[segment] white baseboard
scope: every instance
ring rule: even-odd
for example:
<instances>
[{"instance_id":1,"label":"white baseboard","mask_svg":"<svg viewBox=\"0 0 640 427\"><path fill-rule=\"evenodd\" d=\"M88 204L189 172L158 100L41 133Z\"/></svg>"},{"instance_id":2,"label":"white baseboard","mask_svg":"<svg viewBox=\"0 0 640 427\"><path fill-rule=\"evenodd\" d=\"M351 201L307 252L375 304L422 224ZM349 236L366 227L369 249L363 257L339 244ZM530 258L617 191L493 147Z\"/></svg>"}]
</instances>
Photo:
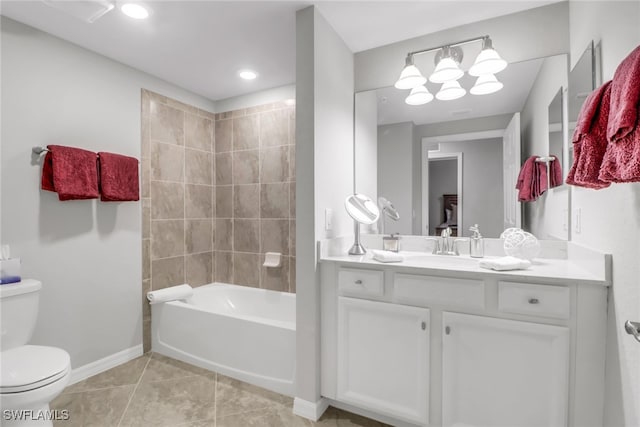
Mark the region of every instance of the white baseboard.
<instances>
[{"instance_id":1,"label":"white baseboard","mask_svg":"<svg viewBox=\"0 0 640 427\"><path fill-rule=\"evenodd\" d=\"M329 406L329 401L323 397L316 402L312 402L301 399L296 397L294 400L293 411L294 414L308 419L315 422L319 419Z\"/></svg>"},{"instance_id":2,"label":"white baseboard","mask_svg":"<svg viewBox=\"0 0 640 427\"><path fill-rule=\"evenodd\" d=\"M108 370L142 355L143 353L143 346L140 344L98 360L87 364L77 368L72 369L69 385L74 384L90 377Z\"/></svg>"}]
</instances>

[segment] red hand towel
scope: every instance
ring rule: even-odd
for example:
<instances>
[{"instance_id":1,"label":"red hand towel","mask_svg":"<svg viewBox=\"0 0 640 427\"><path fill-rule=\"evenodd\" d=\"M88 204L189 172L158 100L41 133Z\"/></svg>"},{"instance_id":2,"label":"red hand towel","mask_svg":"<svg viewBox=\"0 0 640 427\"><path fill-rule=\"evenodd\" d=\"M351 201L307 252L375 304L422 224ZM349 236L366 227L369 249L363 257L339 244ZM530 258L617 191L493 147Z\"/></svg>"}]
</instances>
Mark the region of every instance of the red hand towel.
<instances>
[{"instance_id":1,"label":"red hand towel","mask_svg":"<svg viewBox=\"0 0 640 427\"><path fill-rule=\"evenodd\" d=\"M538 156L530 156L525 162L521 168L515 188L519 190L518 199L521 202L526 202L533 201L538 198L536 186L536 167L535 160Z\"/></svg>"},{"instance_id":2,"label":"red hand towel","mask_svg":"<svg viewBox=\"0 0 640 427\"><path fill-rule=\"evenodd\" d=\"M566 180L567 184L595 189L607 188L610 184L601 180L599 176L604 156L607 149L608 141L606 136L610 105L611 89L611 81L604 84L589 95L582 106L573 136L574 157L572 166Z\"/></svg>"},{"instance_id":3,"label":"red hand towel","mask_svg":"<svg viewBox=\"0 0 640 427\"><path fill-rule=\"evenodd\" d=\"M537 188L536 195L536 199L548 190L549 183L547 166L547 162L536 162L536 177L535 181Z\"/></svg>"},{"instance_id":4,"label":"red hand towel","mask_svg":"<svg viewBox=\"0 0 640 427\"><path fill-rule=\"evenodd\" d=\"M638 110L640 102L640 46L638 46L620 63L614 75L611 92L611 109L607 132L608 141L614 142L620 140L631 133L637 125Z\"/></svg>"},{"instance_id":5,"label":"red hand towel","mask_svg":"<svg viewBox=\"0 0 640 427\"><path fill-rule=\"evenodd\" d=\"M99 152L101 201L139 201L139 185L138 160L134 158L106 152Z\"/></svg>"},{"instance_id":6,"label":"red hand towel","mask_svg":"<svg viewBox=\"0 0 640 427\"><path fill-rule=\"evenodd\" d=\"M41 185L43 190L57 192L61 201L84 199L93 199L98 197L98 178L96 153L78 148L53 145L49 145L43 164Z\"/></svg>"},{"instance_id":7,"label":"red hand towel","mask_svg":"<svg viewBox=\"0 0 640 427\"><path fill-rule=\"evenodd\" d=\"M559 158L554 155L550 155L556 159L549 163L550 173L550 180L551 188L557 187L563 184L562 177L562 166Z\"/></svg>"}]
</instances>

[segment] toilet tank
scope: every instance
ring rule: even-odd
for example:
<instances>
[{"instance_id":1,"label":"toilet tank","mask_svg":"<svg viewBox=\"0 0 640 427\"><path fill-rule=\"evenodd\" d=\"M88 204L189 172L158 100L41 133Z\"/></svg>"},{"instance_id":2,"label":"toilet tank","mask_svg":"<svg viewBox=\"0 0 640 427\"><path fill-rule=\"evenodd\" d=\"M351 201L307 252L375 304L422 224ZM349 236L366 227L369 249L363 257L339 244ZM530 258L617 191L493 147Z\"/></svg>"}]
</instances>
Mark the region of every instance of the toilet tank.
<instances>
[{"instance_id":1,"label":"toilet tank","mask_svg":"<svg viewBox=\"0 0 640 427\"><path fill-rule=\"evenodd\" d=\"M24 345L28 343L32 336L37 318L39 302L39 292L41 288L41 282L34 280L26 279L20 282L9 284L0 285L0 351L4 351L15 347Z\"/></svg>"}]
</instances>

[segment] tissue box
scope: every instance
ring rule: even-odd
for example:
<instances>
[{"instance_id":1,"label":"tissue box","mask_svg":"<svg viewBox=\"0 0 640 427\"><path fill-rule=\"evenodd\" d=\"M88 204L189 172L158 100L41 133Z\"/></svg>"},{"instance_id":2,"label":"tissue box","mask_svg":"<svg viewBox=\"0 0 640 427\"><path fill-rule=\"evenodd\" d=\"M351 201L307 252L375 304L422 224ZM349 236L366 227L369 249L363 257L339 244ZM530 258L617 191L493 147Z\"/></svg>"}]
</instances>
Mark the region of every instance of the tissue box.
<instances>
[{"instance_id":1,"label":"tissue box","mask_svg":"<svg viewBox=\"0 0 640 427\"><path fill-rule=\"evenodd\" d=\"M0 284L6 284L19 282L21 281L20 270L20 258L11 258L7 260L0 260Z\"/></svg>"}]
</instances>

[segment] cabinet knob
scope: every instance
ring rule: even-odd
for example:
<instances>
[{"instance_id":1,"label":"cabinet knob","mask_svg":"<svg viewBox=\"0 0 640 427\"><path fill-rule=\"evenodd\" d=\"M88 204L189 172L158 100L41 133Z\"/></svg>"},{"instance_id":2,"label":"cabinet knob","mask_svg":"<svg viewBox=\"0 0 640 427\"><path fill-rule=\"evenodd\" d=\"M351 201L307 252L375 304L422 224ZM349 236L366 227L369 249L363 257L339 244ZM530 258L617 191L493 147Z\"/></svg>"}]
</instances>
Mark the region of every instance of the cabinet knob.
<instances>
[{"instance_id":1,"label":"cabinet knob","mask_svg":"<svg viewBox=\"0 0 640 427\"><path fill-rule=\"evenodd\" d=\"M422 330L426 330L426 322L424 321L422 322L421 323L421 328Z\"/></svg>"},{"instance_id":2,"label":"cabinet knob","mask_svg":"<svg viewBox=\"0 0 640 427\"><path fill-rule=\"evenodd\" d=\"M362 283L364 282L360 279L359 279L355 281L355 284L360 285L364 284Z\"/></svg>"},{"instance_id":3,"label":"cabinet knob","mask_svg":"<svg viewBox=\"0 0 640 427\"><path fill-rule=\"evenodd\" d=\"M536 298L531 298L528 300L529 304L539 304L539 300Z\"/></svg>"},{"instance_id":4,"label":"cabinet knob","mask_svg":"<svg viewBox=\"0 0 640 427\"><path fill-rule=\"evenodd\" d=\"M446 326L445 329L445 334L448 335L451 333L451 329L450 326Z\"/></svg>"}]
</instances>

